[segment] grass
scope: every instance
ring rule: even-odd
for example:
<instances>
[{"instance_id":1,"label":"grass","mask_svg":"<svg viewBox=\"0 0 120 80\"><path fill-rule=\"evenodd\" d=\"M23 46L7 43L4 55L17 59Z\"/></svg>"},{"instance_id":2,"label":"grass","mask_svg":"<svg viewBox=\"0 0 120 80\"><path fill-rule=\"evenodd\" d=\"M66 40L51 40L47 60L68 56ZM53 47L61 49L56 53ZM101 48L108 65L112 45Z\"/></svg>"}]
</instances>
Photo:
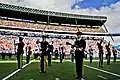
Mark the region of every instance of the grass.
<instances>
[{"instance_id":1,"label":"grass","mask_svg":"<svg viewBox=\"0 0 120 80\"><path fill-rule=\"evenodd\" d=\"M30 65L19 73L14 76L11 78L9 79L12 80L31 80L29 79L37 80L41 80L39 79L44 80L54 80L56 77L61 79L62 80L66 80L73 79L75 75L74 74L74 67L73 63L72 66L70 62L65 62L61 64L57 62L54 62L51 67L50 65L47 70L47 73L39 73L40 69L39 68L39 63L35 63L37 62L30 64ZM67 63L67 66L65 66L66 64ZM69 70L68 68L69 65ZM21 74L24 73L26 74Z\"/></svg>"},{"instance_id":2,"label":"grass","mask_svg":"<svg viewBox=\"0 0 120 80\"><path fill-rule=\"evenodd\" d=\"M5 59L4 60L2 58L1 54L0 56L0 61L1 61L3 60L4 61L7 60L17 60L17 59L16 55L12 55L11 59L9 59L9 56L5 56ZM34 56L30 56L32 57L29 59L33 60L34 58ZM23 56L23 60L26 60L26 58L27 57ZM38 57L37 59L39 59Z\"/></svg>"},{"instance_id":3,"label":"grass","mask_svg":"<svg viewBox=\"0 0 120 80\"><path fill-rule=\"evenodd\" d=\"M20 71L10 78L8 79L11 80L55 80L55 78L59 78L61 80L75 80L74 78L76 74L75 73L75 64L71 62L70 61L69 59L63 60L65 61L61 64L60 62L59 64L59 60L53 60L52 65L53 66L47 66L47 73L39 73L40 71L40 64L38 58L37 60L33 62L25 68ZM84 68L84 75L83 75L86 80L104 80L100 77L98 77L99 75L103 77L107 78L107 80L115 80L120 79L119 77L113 76L113 75L102 72L92 69L85 67ZM92 64L87 61L84 61L84 64L90 66L100 69L105 70L110 72L115 73L120 75L120 61L119 61L115 63L114 64L112 60L110 65L106 65L106 62L104 62L104 66L103 68L99 68L98 65L98 61L93 61L93 63ZM0 79L1 79L15 70L16 70L16 68L17 64L15 63L3 63L1 64L0 62L0 69L3 69L1 70L0 71Z\"/></svg>"},{"instance_id":4,"label":"grass","mask_svg":"<svg viewBox=\"0 0 120 80\"><path fill-rule=\"evenodd\" d=\"M119 74L120 76L120 69L119 71L120 66L120 62L118 62L114 63L112 60L110 65L107 65L107 63L105 61L103 65L104 67L101 69L105 70L115 73ZM88 62L85 63L85 64L93 67L100 68L98 66L98 62L95 62L91 64Z\"/></svg>"},{"instance_id":5,"label":"grass","mask_svg":"<svg viewBox=\"0 0 120 80\"><path fill-rule=\"evenodd\" d=\"M29 79L38 80L55 80L55 78L60 78L60 80L74 80L75 74L75 64L68 61L66 61L61 64L58 62L54 62L53 61L52 66L48 66L47 69L47 73L39 73L40 69L39 67L39 63L38 62L34 62L20 72L18 73L14 76L9 79L12 80L31 80ZM106 73L105 73L95 70L85 67L84 68L84 78L87 80L104 80L97 76L99 75L105 77L109 80L113 80L118 79L120 78ZM114 68L116 67L113 66L119 66L120 64L120 62L115 63L117 64L111 63L111 66L110 64L108 68L108 65L104 66L103 70L107 70L112 72L116 72L114 73L119 74L120 72L119 67ZM87 62L84 63L84 64L98 68L97 64L98 64L97 62L93 62L93 64L91 64ZM101 67L100 69L102 69ZM97 66L94 66L95 65ZM115 69L117 70L114 70Z\"/></svg>"},{"instance_id":6,"label":"grass","mask_svg":"<svg viewBox=\"0 0 120 80\"><path fill-rule=\"evenodd\" d=\"M11 73L15 70L17 69L17 64L15 63L0 63L0 80Z\"/></svg>"}]
</instances>

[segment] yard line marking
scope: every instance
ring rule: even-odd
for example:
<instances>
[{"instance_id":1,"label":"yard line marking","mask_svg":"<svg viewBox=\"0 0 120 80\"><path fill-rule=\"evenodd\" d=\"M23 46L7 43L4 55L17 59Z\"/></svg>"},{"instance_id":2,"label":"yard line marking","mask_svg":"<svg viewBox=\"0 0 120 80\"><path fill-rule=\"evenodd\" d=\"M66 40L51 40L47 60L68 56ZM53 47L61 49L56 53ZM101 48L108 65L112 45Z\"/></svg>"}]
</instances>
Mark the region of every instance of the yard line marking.
<instances>
[{"instance_id":1,"label":"yard line marking","mask_svg":"<svg viewBox=\"0 0 120 80\"><path fill-rule=\"evenodd\" d=\"M102 72L113 75L113 76L120 77L120 75L115 73L114 73L104 70L93 67L92 66L84 65L85 67L89 68Z\"/></svg>"},{"instance_id":2,"label":"yard line marking","mask_svg":"<svg viewBox=\"0 0 120 80\"><path fill-rule=\"evenodd\" d=\"M107 79L107 78L100 75L96 75L99 77L103 79Z\"/></svg>"},{"instance_id":3,"label":"yard line marking","mask_svg":"<svg viewBox=\"0 0 120 80\"><path fill-rule=\"evenodd\" d=\"M1 80L6 80L15 74L21 70L22 69L18 69L12 73Z\"/></svg>"},{"instance_id":4,"label":"yard line marking","mask_svg":"<svg viewBox=\"0 0 120 80\"><path fill-rule=\"evenodd\" d=\"M60 62L60 60L52 60L52 62ZM62 62L67 62L65 61L71 62L71 60L65 60ZM93 62L98 62L100 60L93 60ZM40 62L40 60L36 60L33 62ZM91 60L84 60L85 62L89 62ZM105 62L108 60L103 60ZM115 60L118 61L120 61L120 60ZM110 61L113 62L113 60ZM74 63L75 63L75 62L74 61ZM116 63L117 63L118 62L116 62Z\"/></svg>"},{"instance_id":5,"label":"yard line marking","mask_svg":"<svg viewBox=\"0 0 120 80\"><path fill-rule=\"evenodd\" d=\"M55 78L55 80L61 80L59 78Z\"/></svg>"},{"instance_id":6,"label":"yard line marking","mask_svg":"<svg viewBox=\"0 0 120 80\"><path fill-rule=\"evenodd\" d=\"M7 76L2 79L2 80L6 80L14 75L18 72L20 71L24 68L33 62L35 60L33 60L27 64L23 65L22 68L22 69L18 69Z\"/></svg>"},{"instance_id":7,"label":"yard line marking","mask_svg":"<svg viewBox=\"0 0 120 80\"><path fill-rule=\"evenodd\" d=\"M23 65L22 68L24 68L33 62L34 62L35 59L33 60L27 64Z\"/></svg>"}]
</instances>

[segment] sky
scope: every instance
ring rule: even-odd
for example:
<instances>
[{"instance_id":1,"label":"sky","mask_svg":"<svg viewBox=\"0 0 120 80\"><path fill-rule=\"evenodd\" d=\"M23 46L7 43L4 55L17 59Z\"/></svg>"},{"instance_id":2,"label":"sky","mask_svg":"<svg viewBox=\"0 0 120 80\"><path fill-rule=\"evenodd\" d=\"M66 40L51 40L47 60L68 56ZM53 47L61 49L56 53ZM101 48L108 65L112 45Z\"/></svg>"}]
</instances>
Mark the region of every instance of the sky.
<instances>
[{"instance_id":1,"label":"sky","mask_svg":"<svg viewBox=\"0 0 120 80\"><path fill-rule=\"evenodd\" d=\"M110 33L120 33L120 15L119 17L120 11L120 0L0 0L0 2L5 3L7 3L17 5L29 7L34 8L48 10L55 11L66 12L80 14L95 15L103 15L107 16L108 19L106 23L105 24L107 28ZM115 41L113 42L111 43L115 45L117 44L120 44L120 37L114 37ZM106 39L111 41L110 38L106 38Z\"/></svg>"},{"instance_id":2,"label":"sky","mask_svg":"<svg viewBox=\"0 0 120 80\"><path fill-rule=\"evenodd\" d=\"M72 4L71 9L74 9L76 5L80 7L81 8L85 9L86 8L93 8L100 9L102 6L107 7L108 6L109 8L111 4L115 4L116 2L120 1L120 0L75 0L73 6Z\"/></svg>"}]
</instances>

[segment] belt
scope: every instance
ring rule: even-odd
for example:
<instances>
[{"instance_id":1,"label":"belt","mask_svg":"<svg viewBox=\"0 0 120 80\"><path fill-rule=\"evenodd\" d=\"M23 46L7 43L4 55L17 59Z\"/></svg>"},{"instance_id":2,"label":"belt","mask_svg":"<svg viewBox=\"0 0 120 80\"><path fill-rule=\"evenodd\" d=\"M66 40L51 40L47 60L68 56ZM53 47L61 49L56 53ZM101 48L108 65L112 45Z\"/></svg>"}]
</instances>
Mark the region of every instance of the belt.
<instances>
[{"instance_id":1,"label":"belt","mask_svg":"<svg viewBox=\"0 0 120 80\"><path fill-rule=\"evenodd\" d=\"M82 51L82 49L80 48L76 48L76 50L78 50Z\"/></svg>"}]
</instances>

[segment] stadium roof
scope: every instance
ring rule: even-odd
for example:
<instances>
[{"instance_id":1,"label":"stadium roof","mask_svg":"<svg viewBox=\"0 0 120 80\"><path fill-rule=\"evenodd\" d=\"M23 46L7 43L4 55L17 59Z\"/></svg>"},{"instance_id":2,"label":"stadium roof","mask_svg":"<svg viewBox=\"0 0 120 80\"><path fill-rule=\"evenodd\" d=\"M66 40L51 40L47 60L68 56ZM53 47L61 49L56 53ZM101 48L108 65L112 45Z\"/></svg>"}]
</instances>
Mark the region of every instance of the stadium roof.
<instances>
[{"instance_id":1,"label":"stadium roof","mask_svg":"<svg viewBox=\"0 0 120 80\"><path fill-rule=\"evenodd\" d=\"M101 26L107 21L107 17L103 16L97 16L83 15L73 14L67 13L57 12L42 10L30 8L18 6L6 4L0 3L0 16L5 17L15 18L19 19L32 20L36 22L38 21L45 22L55 23L64 24L71 24L84 25L97 26Z\"/></svg>"}]
</instances>

